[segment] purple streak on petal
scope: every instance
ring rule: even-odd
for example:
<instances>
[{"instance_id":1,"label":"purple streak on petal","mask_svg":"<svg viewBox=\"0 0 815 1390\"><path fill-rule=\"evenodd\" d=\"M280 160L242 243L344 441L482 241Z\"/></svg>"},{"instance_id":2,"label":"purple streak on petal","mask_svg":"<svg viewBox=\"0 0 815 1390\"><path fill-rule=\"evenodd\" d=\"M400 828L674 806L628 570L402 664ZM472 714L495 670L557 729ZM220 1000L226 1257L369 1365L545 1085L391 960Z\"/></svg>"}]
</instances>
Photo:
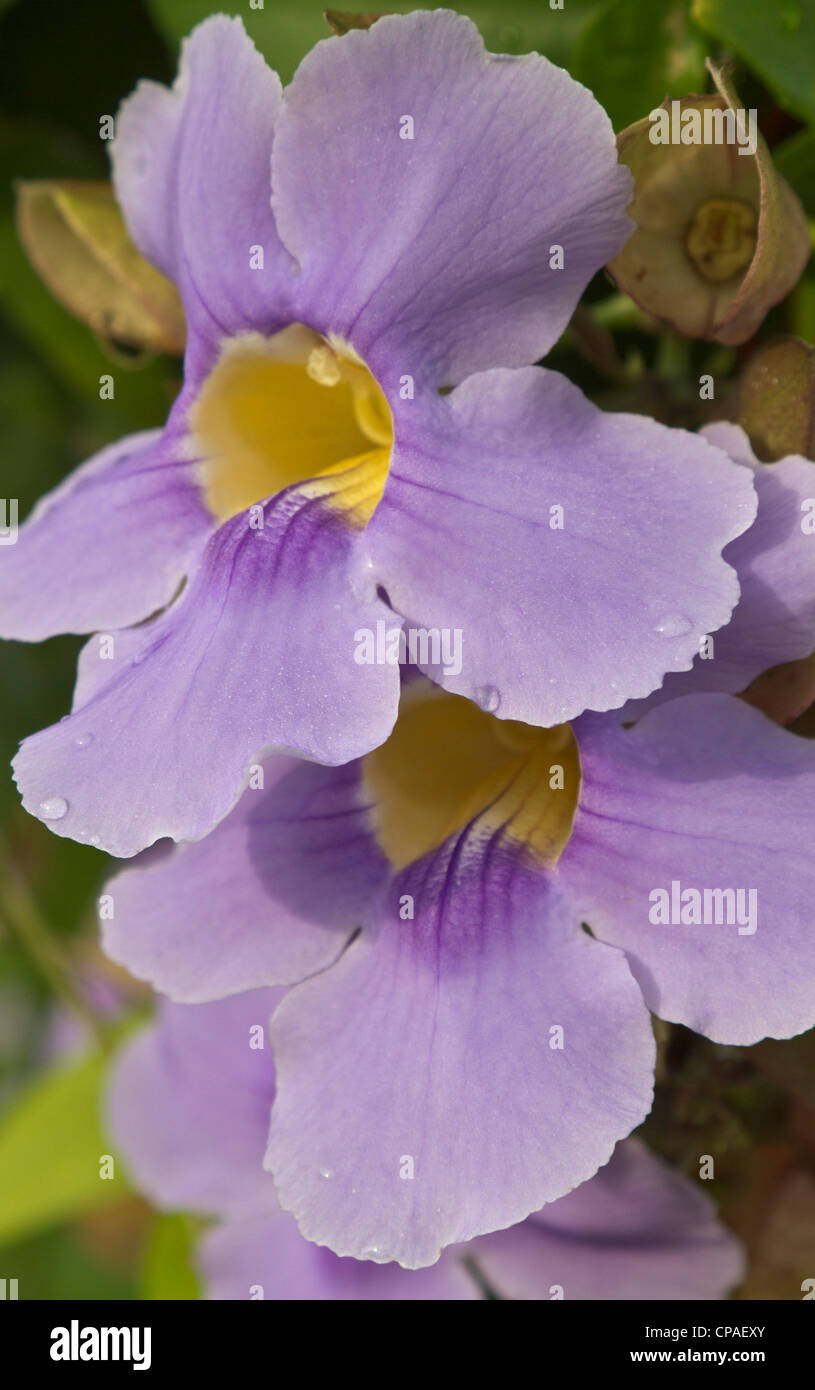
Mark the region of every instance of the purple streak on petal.
<instances>
[{"instance_id":1,"label":"purple streak on petal","mask_svg":"<svg viewBox=\"0 0 815 1390\"><path fill-rule=\"evenodd\" d=\"M392 665L356 665L354 632L391 616L377 597L359 551L359 538L321 502L294 492L282 493L266 505L264 529L252 530L244 513L223 525L210 540L199 568L180 599L166 614L143 629L140 648L127 641L129 664L116 663L110 679L66 719L23 742L14 764L25 807L38 816L56 797L68 804L61 818L48 821L54 832L94 844L126 858L160 838L199 839L235 805L249 767L266 751L277 748L334 765L349 761L383 742L394 724L398 700L398 669Z\"/></svg>"},{"instance_id":2,"label":"purple streak on petal","mask_svg":"<svg viewBox=\"0 0 815 1390\"><path fill-rule=\"evenodd\" d=\"M38 503L12 546L0 547L0 632L4 638L38 641L65 631L79 633L137 623L171 600L195 554L201 550L213 526L177 432L148 431L128 437L102 450Z\"/></svg>"},{"instance_id":3,"label":"purple streak on petal","mask_svg":"<svg viewBox=\"0 0 815 1390\"><path fill-rule=\"evenodd\" d=\"M274 1173L281 1203L296 1216L303 1234L342 1254L420 1267L434 1262L443 1246L516 1221L592 1174L608 1157L615 1141L638 1124L650 1106L653 1041L647 1013L621 954L593 942L573 925L547 878L494 839L478 847L473 830L416 863L394 880L377 934L363 933L331 970L293 989L276 1014L272 1031L279 1084L266 1163ZM558 1024L566 1029L564 1050L551 1049L549 1029ZM414 899L416 920L400 920L400 903L406 893ZM399 1176L407 1157L413 1160L414 1178Z\"/></svg>"},{"instance_id":4,"label":"purple streak on petal","mask_svg":"<svg viewBox=\"0 0 815 1390\"><path fill-rule=\"evenodd\" d=\"M812 847L815 836L815 746L775 726L759 712L729 695L689 695L650 712L632 730L619 729L615 720L589 717L576 725L584 781L572 837L557 867L561 885L598 938L624 948L650 1008L662 1018L683 1024L721 1043L749 1045L764 1037L789 1037L815 1024L815 936L811 929L811 909L815 894ZM652 891L670 889L675 880L682 889L757 890L757 930L740 934L738 924L657 924L650 921Z\"/></svg>"}]
</instances>

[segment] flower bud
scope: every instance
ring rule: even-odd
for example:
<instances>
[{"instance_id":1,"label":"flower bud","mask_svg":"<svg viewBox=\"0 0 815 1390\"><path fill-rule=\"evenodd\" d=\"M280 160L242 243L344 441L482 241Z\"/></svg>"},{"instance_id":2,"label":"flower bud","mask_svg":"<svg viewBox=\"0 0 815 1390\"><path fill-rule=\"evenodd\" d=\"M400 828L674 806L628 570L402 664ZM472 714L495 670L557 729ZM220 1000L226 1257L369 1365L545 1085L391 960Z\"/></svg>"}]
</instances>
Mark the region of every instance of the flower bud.
<instances>
[{"instance_id":1,"label":"flower bud","mask_svg":"<svg viewBox=\"0 0 815 1390\"><path fill-rule=\"evenodd\" d=\"M739 423L748 435L754 453L760 460L770 463L791 455L798 455L815 460L815 349L796 337L784 337L771 341L753 354L740 379L737 398ZM810 708L815 697L815 654L776 666L756 678L744 693L744 698L779 724L788 724ZM815 468L813 474L813 496L815 492Z\"/></svg>"},{"instance_id":2,"label":"flower bud","mask_svg":"<svg viewBox=\"0 0 815 1390\"><path fill-rule=\"evenodd\" d=\"M332 9L325 9L324 14L325 20L336 36L342 36L354 29L367 29L386 12L349 12Z\"/></svg>"},{"instance_id":3,"label":"flower bud","mask_svg":"<svg viewBox=\"0 0 815 1390\"><path fill-rule=\"evenodd\" d=\"M815 459L815 350L799 338L783 337L771 341L754 353L741 376L738 389L738 421L749 437L756 456L763 461L771 462L793 454Z\"/></svg>"},{"instance_id":4,"label":"flower bud","mask_svg":"<svg viewBox=\"0 0 815 1390\"><path fill-rule=\"evenodd\" d=\"M182 354L186 335L184 312L176 288L141 255L131 241L109 183L86 181L32 180L17 184L17 225L19 237L31 263L56 299L106 341L159 352Z\"/></svg>"},{"instance_id":5,"label":"flower bud","mask_svg":"<svg viewBox=\"0 0 815 1390\"><path fill-rule=\"evenodd\" d=\"M637 228L609 269L619 287L656 319L669 323L685 336L737 345L753 336L769 309L789 292L799 278L810 254L807 220L795 193L775 170L765 143L756 128L755 113L741 108L729 80L707 60L718 94L669 101L618 135L619 158L635 175L634 199L628 210Z\"/></svg>"}]
</instances>

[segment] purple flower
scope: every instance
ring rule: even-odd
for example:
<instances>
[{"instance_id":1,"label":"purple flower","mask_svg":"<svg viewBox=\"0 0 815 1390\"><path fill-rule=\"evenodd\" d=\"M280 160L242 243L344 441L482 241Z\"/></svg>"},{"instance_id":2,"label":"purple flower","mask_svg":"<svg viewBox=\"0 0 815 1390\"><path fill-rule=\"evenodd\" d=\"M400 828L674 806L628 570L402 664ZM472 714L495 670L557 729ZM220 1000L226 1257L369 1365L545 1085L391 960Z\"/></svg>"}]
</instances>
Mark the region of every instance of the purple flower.
<instances>
[{"instance_id":1,"label":"purple flower","mask_svg":"<svg viewBox=\"0 0 815 1390\"><path fill-rule=\"evenodd\" d=\"M468 1300L478 1298L484 1283L504 1297L516 1299L708 1299L721 1297L741 1278L743 1259L737 1241L720 1225L706 1196L634 1141L624 1142L594 1179L517 1226L446 1251L432 1267L408 1271L396 1264L342 1258L303 1239L291 1217L280 1209L269 1174L261 1166L274 1090L274 1070L265 1034L268 1015L278 1002L280 991L260 990L201 1007L162 1003L156 1022L128 1044L112 1075L108 1108L114 1138L135 1180L159 1207L193 1209L218 1218L201 1241L198 1258L206 1296L212 1299L416 1300ZM321 1181L330 1189L333 1175L325 1169Z\"/></svg>"},{"instance_id":2,"label":"purple flower","mask_svg":"<svg viewBox=\"0 0 815 1390\"><path fill-rule=\"evenodd\" d=\"M636 416L601 413L559 375L531 366L558 339L587 281L626 241L630 176L618 165L611 124L587 90L543 58L488 55L471 21L447 11L383 17L371 28L317 44L285 93L236 20L215 16L189 37L173 89L143 82L118 114L113 166L117 195L137 246L179 287L189 328L183 388L164 429L107 447L43 502L0 558L0 632L31 641L62 631L93 632L87 660L100 659L92 687L81 679L70 717L25 741L14 765L25 806L58 832L128 857L159 838L198 839L230 810L264 749L288 750L331 765L364 755L390 734L400 693L396 664L358 661L360 637L383 624L462 636L460 662L419 661L436 681L507 719L548 725L650 693L668 670L688 669L702 636L727 622L738 592L720 550L750 524L755 506L750 477L704 440Z\"/></svg>"},{"instance_id":3,"label":"purple flower","mask_svg":"<svg viewBox=\"0 0 815 1390\"><path fill-rule=\"evenodd\" d=\"M181 1002L207 1001L253 987L298 983L275 1011L272 1029L278 1080L267 1157L283 1207L295 1215L305 1236L344 1254L426 1266L447 1246L517 1222L591 1176L651 1108L654 1045L648 1010L730 1045L793 1035L815 1023L815 939L808 925L815 878L809 847L815 827L815 748L728 694L693 694L668 701L625 728L616 715L591 715L547 732L498 719L418 678L407 686L395 732L381 749L338 770L274 757L264 767L264 786L251 789L205 842L153 853L110 884L103 941L112 957ZM400 1182L399 1163L406 1154L415 1165L416 1181Z\"/></svg>"},{"instance_id":4,"label":"purple flower","mask_svg":"<svg viewBox=\"0 0 815 1390\"><path fill-rule=\"evenodd\" d=\"M813 643L812 560L800 523L809 476L798 459L757 471L760 506L757 525L731 548L742 585L742 601L717 650L682 679L693 692L660 702L627 728L620 711L545 731L497 718L419 678L409 679L394 733L383 747L339 770L270 758L261 779L204 844L157 851L113 882L107 951L177 1000L199 1002L262 985L295 983L272 1022L279 1082L267 1156L284 1207L295 1214L305 1235L347 1255L376 1250L409 1266L428 1264L440 1248L519 1221L592 1175L649 1109L653 1052L647 1009L732 1045L795 1034L815 1020L815 944L806 927L814 877L808 850L815 788L815 750L728 694L773 660ZM422 1180L407 1186L393 1176L401 1156L412 1156ZM720 438L740 454L740 439L720 426ZM329 1190L319 1177L322 1167L336 1174Z\"/></svg>"}]
</instances>

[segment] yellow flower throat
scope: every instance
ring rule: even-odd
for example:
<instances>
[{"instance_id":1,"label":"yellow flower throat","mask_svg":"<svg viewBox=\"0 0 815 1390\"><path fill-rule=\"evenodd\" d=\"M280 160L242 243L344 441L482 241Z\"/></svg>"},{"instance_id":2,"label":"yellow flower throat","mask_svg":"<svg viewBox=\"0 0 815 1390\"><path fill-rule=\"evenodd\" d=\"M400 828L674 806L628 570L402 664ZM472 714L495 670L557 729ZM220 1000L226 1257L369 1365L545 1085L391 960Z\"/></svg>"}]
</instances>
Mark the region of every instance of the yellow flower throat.
<instances>
[{"instance_id":1,"label":"yellow flower throat","mask_svg":"<svg viewBox=\"0 0 815 1390\"><path fill-rule=\"evenodd\" d=\"M293 485L304 484L308 496L321 496L354 526L365 527L381 498L387 477L393 440L393 422L388 402L371 372L347 344L324 338L298 323L269 338L247 333L230 341L206 380L190 413L189 422L200 464L205 503L220 523Z\"/></svg>"},{"instance_id":2,"label":"yellow flower throat","mask_svg":"<svg viewBox=\"0 0 815 1390\"><path fill-rule=\"evenodd\" d=\"M483 711L475 703L422 682L403 691L399 718L388 741L364 759L364 784L373 802L377 837L395 868L407 866L478 817L478 834L485 837L498 831L531 853L541 864L554 865L568 842L577 805L581 775L577 744L569 724L541 730L515 721L503 721Z\"/></svg>"}]
</instances>

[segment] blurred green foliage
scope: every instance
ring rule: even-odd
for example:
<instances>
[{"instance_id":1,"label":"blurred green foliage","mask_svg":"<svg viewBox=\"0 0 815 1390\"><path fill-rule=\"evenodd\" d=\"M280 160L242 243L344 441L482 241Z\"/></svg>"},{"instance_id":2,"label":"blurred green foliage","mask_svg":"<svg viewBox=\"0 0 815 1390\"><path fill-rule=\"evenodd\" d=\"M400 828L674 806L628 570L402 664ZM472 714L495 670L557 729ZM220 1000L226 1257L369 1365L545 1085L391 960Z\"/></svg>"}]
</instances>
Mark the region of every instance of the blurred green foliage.
<instances>
[{"instance_id":1,"label":"blurred green foliage","mask_svg":"<svg viewBox=\"0 0 815 1390\"><path fill-rule=\"evenodd\" d=\"M285 83L289 81L302 57L314 43L331 36L323 16L324 5L306 3L302 0L265 0L263 9L251 9L248 3L214 6L207 0L147 0L147 7L173 49L195 24L217 9L240 14L251 37ZM537 49L561 66L568 66L578 37L587 22L603 8L603 0L564 0L563 10L551 9L546 0L477 0L472 4L453 4L442 6L469 15L480 29L488 48L494 51L521 54ZM418 9L443 8L429 4L383 2L381 9L389 13L405 13ZM355 6L344 2L336 8L349 11L379 8L366 3Z\"/></svg>"},{"instance_id":2,"label":"blurred green foliage","mask_svg":"<svg viewBox=\"0 0 815 1390\"><path fill-rule=\"evenodd\" d=\"M815 0L712 0L694 0L692 16L705 30L731 46L767 84L780 100L804 120L815 120Z\"/></svg>"},{"instance_id":3,"label":"blurred green foliage","mask_svg":"<svg viewBox=\"0 0 815 1390\"><path fill-rule=\"evenodd\" d=\"M676 97L704 90L706 49L704 37L689 18L685 6L673 0L614 0L591 17L575 44L572 67L574 74L592 90L608 112L617 131L637 121L662 102L666 95Z\"/></svg>"},{"instance_id":4,"label":"blurred green foliage","mask_svg":"<svg viewBox=\"0 0 815 1390\"><path fill-rule=\"evenodd\" d=\"M0 1165L4 1186L14 1198L0 1203L0 1242L22 1237L106 1203L122 1201L123 1185L114 1169L112 1177L100 1178L100 1158L108 1153L100 1122L100 1098L107 1067L107 1055L94 1049L76 1059L54 1065L38 1078L5 1114L0 1141ZM60 1135L60 1143L55 1145L54 1136Z\"/></svg>"},{"instance_id":5,"label":"blurred green foliage","mask_svg":"<svg viewBox=\"0 0 815 1390\"><path fill-rule=\"evenodd\" d=\"M141 1296L150 1300L175 1301L191 1300L198 1297L199 1287L196 1275L191 1265L192 1252L199 1229L198 1223L182 1213L157 1216L149 1237L141 1271Z\"/></svg>"},{"instance_id":6,"label":"blurred green foliage","mask_svg":"<svg viewBox=\"0 0 815 1390\"><path fill-rule=\"evenodd\" d=\"M0 427L4 443L0 495L19 497L21 517L84 458L124 433L161 424L179 384L179 362L161 357L128 369L50 297L19 249L13 225L13 180L32 177L107 178L107 157L98 126L141 77L172 81L180 38L197 22L217 8L241 15L251 36L286 82L311 44L330 37L318 2L267 0L261 11L244 0L219 6L204 0L0 0ZM0 1275L19 1278L21 1298L187 1298L196 1294L189 1250L197 1227L185 1215L153 1216L127 1193L125 1180L99 1181L98 1155L111 1152L98 1115L104 1055L93 1048L77 1058L48 1063L48 1039L58 1003L42 970L11 927L3 864L13 863L36 913L78 972L95 933L93 901L108 867L104 855L55 836L20 811L11 777L0 775L0 1102L7 1110L0 1140ZM561 9L541 0L478 0L454 7L474 17L492 50L520 54L536 48L594 89L618 130L646 114L665 97L707 90L704 57L736 58L740 89L758 115L781 169L815 216L815 212L815 0L565 0ZM791 1088L777 1051L719 1049L681 1030L663 1029L660 1083L647 1137L688 1172L712 1132L726 1157L717 1194L729 1201L737 1226L739 1191L764 1179L767 1151L783 1151L791 1165L815 1151L812 1096L800 1096L800 1062ZM743 356L659 332L600 274L551 360L606 408L639 410L693 428L703 421L696 382L701 371L715 370L722 394L715 412L723 415ZM38 646L0 645L0 764L5 768L21 737L58 719L69 705L79 639L61 638ZM811 267L789 301L771 313L760 336L792 331L815 341L815 274ZM115 400L99 400L98 378L110 370L116 375ZM788 1284L758 1281L766 1296L789 1297ZM417 7L402 3L382 7L401 12Z\"/></svg>"}]
</instances>

